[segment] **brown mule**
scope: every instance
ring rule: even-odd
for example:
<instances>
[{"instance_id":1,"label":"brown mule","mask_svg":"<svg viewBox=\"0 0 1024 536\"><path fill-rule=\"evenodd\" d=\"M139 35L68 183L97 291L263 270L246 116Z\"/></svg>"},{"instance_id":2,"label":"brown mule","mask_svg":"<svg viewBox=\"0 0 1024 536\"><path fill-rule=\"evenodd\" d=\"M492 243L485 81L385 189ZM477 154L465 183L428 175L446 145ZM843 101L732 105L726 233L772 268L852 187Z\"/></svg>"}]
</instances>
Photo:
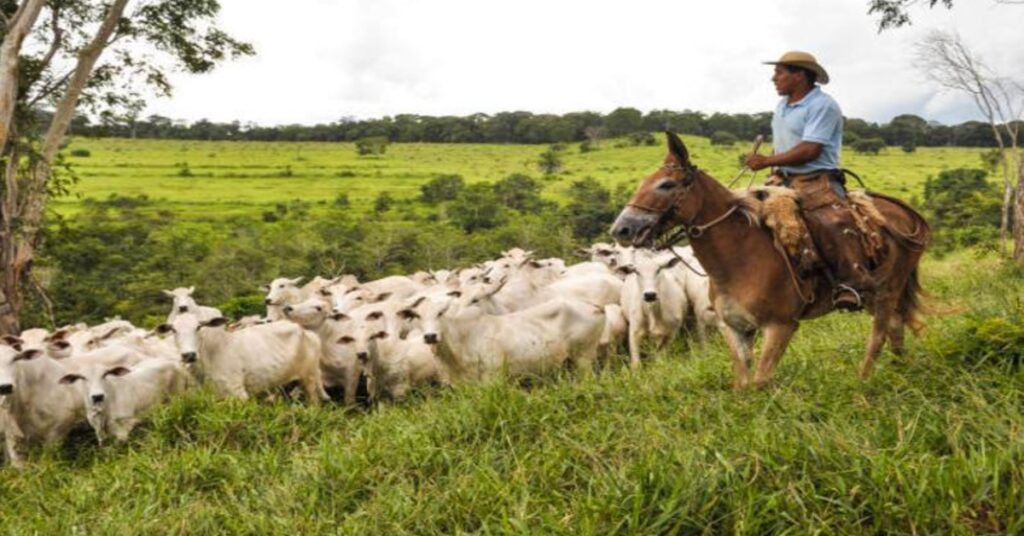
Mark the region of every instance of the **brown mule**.
<instances>
[{"instance_id":1,"label":"brown mule","mask_svg":"<svg viewBox=\"0 0 1024 536\"><path fill-rule=\"evenodd\" d=\"M765 339L753 384L761 387L770 381L774 370L802 319L819 317L832 311L831 286L823 276L798 282L785 256L778 249L769 230L759 224L748 199L739 196L691 164L685 144L673 133L668 133L669 152L662 167L645 179L612 226L611 233L620 244L650 246L673 229L680 228L688 235L695 254L710 278L712 304L726 326L724 332L733 357L736 389L751 384L752 346L757 330L763 330ZM874 361L887 339L894 354L903 354L905 325L917 331L921 325L916 315L920 312L918 266L931 232L925 219L910 207L894 198L872 194L876 206L887 221L883 259L873 273L877 286L868 293L865 310L875 317L859 376L869 377Z\"/></svg>"}]
</instances>

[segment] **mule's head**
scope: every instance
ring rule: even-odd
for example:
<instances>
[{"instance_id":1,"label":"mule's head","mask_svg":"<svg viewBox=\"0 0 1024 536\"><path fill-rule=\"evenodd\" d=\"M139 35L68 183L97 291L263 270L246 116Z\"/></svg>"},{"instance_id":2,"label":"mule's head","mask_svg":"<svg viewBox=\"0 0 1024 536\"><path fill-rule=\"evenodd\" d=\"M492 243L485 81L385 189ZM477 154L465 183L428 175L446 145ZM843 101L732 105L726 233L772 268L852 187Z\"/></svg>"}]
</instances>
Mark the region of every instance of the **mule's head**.
<instances>
[{"instance_id":1,"label":"mule's head","mask_svg":"<svg viewBox=\"0 0 1024 536\"><path fill-rule=\"evenodd\" d=\"M661 167L642 181L634 195L617 218L610 230L612 237L621 245L650 246L663 234L686 219L687 214L693 215L699 207L699 201L689 194L698 175L696 168L691 164L686 146L678 136L671 132L666 132L669 151Z\"/></svg>"}]
</instances>

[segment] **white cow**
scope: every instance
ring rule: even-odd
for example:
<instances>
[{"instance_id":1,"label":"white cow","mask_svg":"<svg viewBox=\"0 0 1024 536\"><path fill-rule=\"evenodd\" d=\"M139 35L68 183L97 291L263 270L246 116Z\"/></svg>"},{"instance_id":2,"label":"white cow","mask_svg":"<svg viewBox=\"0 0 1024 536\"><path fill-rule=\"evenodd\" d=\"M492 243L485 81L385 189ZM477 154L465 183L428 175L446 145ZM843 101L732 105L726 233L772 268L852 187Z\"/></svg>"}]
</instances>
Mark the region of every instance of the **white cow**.
<instances>
[{"instance_id":1,"label":"white cow","mask_svg":"<svg viewBox=\"0 0 1024 536\"><path fill-rule=\"evenodd\" d=\"M348 336L355 340L355 327L356 323L352 317L343 313L334 313L326 302L317 298L311 298L301 303L284 307L284 314L288 319L316 335L320 342L320 364L322 380L325 387L341 387L343 391L343 399L345 404L354 406L360 377L363 372L363 366L359 361L352 346L338 343L339 339Z\"/></svg>"},{"instance_id":2,"label":"white cow","mask_svg":"<svg viewBox=\"0 0 1024 536\"><path fill-rule=\"evenodd\" d=\"M181 287L170 290L163 290L163 294L173 299L172 309L167 318L168 323L172 322L175 316L186 313L191 313L196 315L203 321L222 316L221 312L217 309L212 307L198 305L192 296L196 287L192 286L187 288Z\"/></svg>"},{"instance_id":3,"label":"white cow","mask_svg":"<svg viewBox=\"0 0 1024 536\"><path fill-rule=\"evenodd\" d=\"M432 346L426 343L420 333L414 332L404 339L400 337L395 315L375 315L371 313L362 320L355 320L353 334L340 337L337 343L352 348L366 371L371 399L378 401L386 399L394 401L403 400L411 390L423 385L448 383L444 368L434 353Z\"/></svg>"},{"instance_id":4,"label":"white cow","mask_svg":"<svg viewBox=\"0 0 1024 536\"><path fill-rule=\"evenodd\" d=\"M401 300L412 296L426 287L405 276L390 276L380 279L360 284L342 292L334 291L333 304L335 312L347 313L353 309L369 304L379 303L389 300Z\"/></svg>"},{"instance_id":5,"label":"white cow","mask_svg":"<svg viewBox=\"0 0 1024 536\"><path fill-rule=\"evenodd\" d=\"M301 385L312 405L329 399L321 384L320 357L320 343L316 336L291 322L274 322L232 332L227 330L228 319L222 317L201 323L195 315L185 314L176 318L173 324L164 324L157 328L158 333L173 333L179 354L186 364L197 363L204 383L210 384L219 395L246 399L256 394L280 387L297 380Z\"/></svg>"},{"instance_id":6,"label":"white cow","mask_svg":"<svg viewBox=\"0 0 1024 536\"><path fill-rule=\"evenodd\" d=\"M704 345L707 340L707 333L708 327L714 327L721 330L721 325L710 298L710 281L700 262L695 256L690 245L682 248L673 248L685 261L688 266L677 266L676 269L685 272L684 290L690 307L694 314L699 342Z\"/></svg>"},{"instance_id":7,"label":"white cow","mask_svg":"<svg viewBox=\"0 0 1024 536\"><path fill-rule=\"evenodd\" d=\"M75 393L83 397L83 405L86 409L86 417L96 434L98 441L103 445L111 435L116 441L125 441L131 431L146 413L187 388L188 384L188 374L179 362L162 359L148 359L131 367L94 362L72 369L58 380L63 385L75 387Z\"/></svg>"},{"instance_id":8,"label":"white cow","mask_svg":"<svg viewBox=\"0 0 1024 536\"><path fill-rule=\"evenodd\" d=\"M621 305L629 325L629 345L631 366L635 368L640 365L640 344L646 337L654 337L662 347L672 340L681 327L688 308L685 294L677 279L670 271L680 261L674 256L657 255L651 252L636 250L631 263L619 266L618 270L626 276L622 292Z\"/></svg>"},{"instance_id":9,"label":"white cow","mask_svg":"<svg viewBox=\"0 0 1024 536\"><path fill-rule=\"evenodd\" d=\"M268 285L262 288L267 292L265 299L265 304L267 308L267 318L273 321L284 320L283 307L287 305L293 305L304 301L307 297L303 289L298 286L303 277L293 278L279 278L275 279Z\"/></svg>"},{"instance_id":10,"label":"white cow","mask_svg":"<svg viewBox=\"0 0 1024 536\"><path fill-rule=\"evenodd\" d=\"M479 305L480 295L467 294L460 297L419 301L415 308L402 309L398 315L423 333L424 341L436 346L435 350L453 383L488 379L503 373L516 377L544 374L560 369L569 361L583 375L591 373L605 323L603 308L572 300L558 299L527 309L504 315L488 315Z\"/></svg>"},{"instance_id":11,"label":"white cow","mask_svg":"<svg viewBox=\"0 0 1024 536\"><path fill-rule=\"evenodd\" d=\"M75 425L87 422L82 393L74 389L59 388L58 382L67 372L67 364L70 360L59 361L48 357L41 349L29 349L20 352L9 346L0 345L0 417L3 425L0 430L4 433L7 457L13 466L23 465L22 451L24 446L60 442ZM122 349L109 349L103 348L74 358L76 366L87 366L94 363L129 366L140 361L140 357Z\"/></svg>"}]
</instances>

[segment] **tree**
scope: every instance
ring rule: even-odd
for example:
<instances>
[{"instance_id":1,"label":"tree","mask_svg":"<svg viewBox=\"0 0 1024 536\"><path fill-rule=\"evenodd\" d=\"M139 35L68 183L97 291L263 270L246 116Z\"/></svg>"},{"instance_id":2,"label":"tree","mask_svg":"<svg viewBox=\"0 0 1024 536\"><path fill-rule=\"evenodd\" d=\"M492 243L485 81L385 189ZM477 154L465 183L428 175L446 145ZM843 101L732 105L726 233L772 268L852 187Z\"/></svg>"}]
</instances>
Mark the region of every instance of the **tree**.
<instances>
[{"instance_id":1,"label":"tree","mask_svg":"<svg viewBox=\"0 0 1024 536\"><path fill-rule=\"evenodd\" d=\"M606 234L619 209L612 201L610 191L593 178L588 177L582 180L575 181L571 184L567 193L569 201L565 209L572 226L574 237L585 240L593 240Z\"/></svg>"},{"instance_id":2,"label":"tree","mask_svg":"<svg viewBox=\"0 0 1024 536\"><path fill-rule=\"evenodd\" d=\"M494 190L493 185L486 183L477 183L464 188L457 199L448 207L448 214L451 220L468 233L500 226L507 222L507 212L500 202Z\"/></svg>"},{"instance_id":3,"label":"tree","mask_svg":"<svg viewBox=\"0 0 1024 536\"><path fill-rule=\"evenodd\" d=\"M712 145L723 145L730 146L734 144L738 141L737 137L732 133L725 131L715 131L709 140Z\"/></svg>"},{"instance_id":4,"label":"tree","mask_svg":"<svg viewBox=\"0 0 1024 536\"><path fill-rule=\"evenodd\" d=\"M521 212L535 212L543 207L543 202L540 197L540 193L543 187L541 183L526 175L517 173L508 176L494 184L494 190L499 202L508 207Z\"/></svg>"},{"instance_id":5,"label":"tree","mask_svg":"<svg viewBox=\"0 0 1024 536\"><path fill-rule=\"evenodd\" d=\"M886 145L884 140L880 138L868 138L866 139L860 139L853 143L852 147L856 152L864 154L870 154L877 155Z\"/></svg>"},{"instance_id":6,"label":"tree","mask_svg":"<svg viewBox=\"0 0 1024 536\"><path fill-rule=\"evenodd\" d=\"M374 136L372 137L360 138L355 141L356 153L361 156L370 155L384 155L389 144L389 140L385 137L381 136Z\"/></svg>"},{"instance_id":7,"label":"tree","mask_svg":"<svg viewBox=\"0 0 1024 536\"><path fill-rule=\"evenodd\" d=\"M562 168L563 163L559 154L560 152L553 147L551 147L540 155L537 163L540 170L547 175L552 175Z\"/></svg>"},{"instance_id":8,"label":"tree","mask_svg":"<svg viewBox=\"0 0 1024 536\"><path fill-rule=\"evenodd\" d=\"M431 204L455 199L465 184L463 179L460 175L454 174L447 174L438 176L432 179L425 184L421 186L421 198L423 202Z\"/></svg>"},{"instance_id":9,"label":"tree","mask_svg":"<svg viewBox=\"0 0 1024 536\"><path fill-rule=\"evenodd\" d=\"M879 32L888 29L897 28L911 24L908 8L914 4L918 4L919 0L870 0L868 14L880 14L879 25ZM939 3L948 9L952 7L953 0L926 0L928 8L934 8Z\"/></svg>"},{"instance_id":10,"label":"tree","mask_svg":"<svg viewBox=\"0 0 1024 536\"><path fill-rule=\"evenodd\" d=\"M1024 117L1024 84L994 73L963 41L957 33L933 31L916 45L915 56L917 69L929 79L946 89L970 95L978 109L986 118L1003 156L1003 201L1001 209L1000 227L1001 247L1005 242L1009 230L1011 206L1017 223L1013 227L1014 258L1024 265L1024 194L1024 157L1021 153L1019 143L1020 128ZM1011 177L1011 169L1016 176L1016 185Z\"/></svg>"},{"instance_id":11,"label":"tree","mask_svg":"<svg viewBox=\"0 0 1024 536\"><path fill-rule=\"evenodd\" d=\"M632 108L618 108L609 113L605 120L605 124L610 135L613 136L622 136L642 129L642 114L639 110Z\"/></svg>"},{"instance_id":12,"label":"tree","mask_svg":"<svg viewBox=\"0 0 1024 536\"><path fill-rule=\"evenodd\" d=\"M0 148L4 162L0 238L0 333L17 333L23 301L22 289L27 283L42 291L31 277L31 268L39 242L48 198L64 192L67 184L59 152L79 106L113 115L137 110L147 88L164 97L172 91L164 70L174 67L192 73L207 73L224 59L253 54L251 45L236 40L214 26L219 7L217 0L158 0L147 2L123 0L104 2L97 0L7 0L1 4L3 40L0 44ZM142 48L155 52L150 56L140 56L134 52Z\"/></svg>"}]
</instances>

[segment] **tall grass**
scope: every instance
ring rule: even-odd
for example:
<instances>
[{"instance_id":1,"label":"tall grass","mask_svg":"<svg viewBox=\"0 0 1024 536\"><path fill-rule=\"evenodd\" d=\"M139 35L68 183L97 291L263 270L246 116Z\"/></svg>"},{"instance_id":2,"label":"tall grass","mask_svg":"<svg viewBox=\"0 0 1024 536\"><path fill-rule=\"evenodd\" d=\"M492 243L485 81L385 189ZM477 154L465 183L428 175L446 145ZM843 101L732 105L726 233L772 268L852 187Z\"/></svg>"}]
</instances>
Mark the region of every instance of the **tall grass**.
<instances>
[{"instance_id":1,"label":"tall grass","mask_svg":"<svg viewBox=\"0 0 1024 536\"><path fill-rule=\"evenodd\" d=\"M718 342L702 350L677 343L634 373L616 364L593 380L554 377L527 388L501 383L434 392L397 406L350 412L335 406L313 408L290 402L263 403L220 401L204 393L193 393L160 410L126 445L101 450L87 437L33 455L26 471L0 470L0 527L8 533L362 533L379 534L479 532L621 534L719 532L756 533L1020 533L1024 528L1024 375L1017 366L992 359L981 365L960 359L957 352L970 320L958 313L932 317L925 337L911 342L909 356L899 361L886 354L870 381L855 380L869 321L862 315L835 315L804 324L768 390L733 393L726 349ZM957 304L981 315L999 315L1011 310L1024 292L1024 275L963 253L924 265L925 283L940 304Z\"/></svg>"}]
</instances>

